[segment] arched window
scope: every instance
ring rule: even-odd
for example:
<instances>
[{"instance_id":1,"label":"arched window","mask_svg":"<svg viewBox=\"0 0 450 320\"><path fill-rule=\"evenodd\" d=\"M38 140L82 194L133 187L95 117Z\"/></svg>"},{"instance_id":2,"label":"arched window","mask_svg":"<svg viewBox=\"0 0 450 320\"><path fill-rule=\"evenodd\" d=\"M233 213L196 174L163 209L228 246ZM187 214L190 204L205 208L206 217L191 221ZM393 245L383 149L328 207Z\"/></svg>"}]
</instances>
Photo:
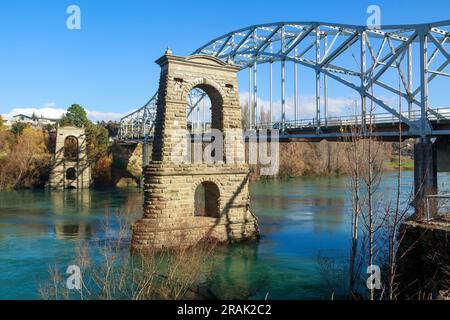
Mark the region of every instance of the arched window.
<instances>
[{"instance_id":1,"label":"arched window","mask_svg":"<svg viewBox=\"0 0 450 320\"><path fill-rule=\"evenodd\" d=\"M70 180L71 181L76 180L77 176L77 172L75 168L71 167L66 170L66 180Z\"/></svg>"},{"instance_id":2,"label":"arched window","mask_svg":"<svg viewBox=\"0 0 450 320\"><path fill-rule=\"evenodd\" d=\"M219 218L220 216L220 204L219 200L220 196L220 192L218 187L215 183L207 181L202 183L196 188L195 193L195 208L194 215L197 216Z\"/></svg>"},{"instance_id":3,"label":"arched window","mask_svg":"<svg viewBox=\"0 0 450 320\"><path fill-rule=\"evenodd\" d=\"M77 160L78 158L79 151L78 140L75 136L70 136L65 139L64 146L64 158L67 160Z\"/></svg>"}]
</instances>

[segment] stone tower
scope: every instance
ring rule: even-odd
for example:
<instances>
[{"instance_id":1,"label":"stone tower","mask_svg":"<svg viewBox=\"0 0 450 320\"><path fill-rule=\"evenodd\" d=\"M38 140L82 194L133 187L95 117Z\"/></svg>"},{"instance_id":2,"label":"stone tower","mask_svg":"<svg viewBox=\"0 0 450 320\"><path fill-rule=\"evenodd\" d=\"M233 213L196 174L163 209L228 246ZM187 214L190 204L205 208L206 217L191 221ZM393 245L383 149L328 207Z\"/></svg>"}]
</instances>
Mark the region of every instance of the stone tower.
<instances>
[{"instance_id":1,"label":"stone tower","mask_svg":"<svg viewBox=\"0 0 450 320\"><path fill-rule=\"evenodd\" d=\"M57 132L52 170L50 175L49 186L52 189L67 189L74 188L76 189L89 188L91 184L91 172L89 163L87 158L85 130L82 128L67 126L57 128Z\"/></svg>"},{"instance_id":2,"label":"stone tower","mask_svg":"<svg viewBox=\"0 0 450 320\"><path fill-rule=\"evenodd\" d=\"M183 138L183 133L187 128L187 114L186 110L188 95L192 89L199 88L206 92L211 102L211 128L221 130L224 141L228 132L239 132L242 138L241 110L238 92L237 73L239 68L213 57L198 55L187 57L172 56L169 49L165 55L156 61L161 68L152 156L151 163L144 168L145 186L144 217L133 225L132 250L141 250L149 248L166 248L192 245L205 238L211 238L221 242L232 242L258 237L257 219L249 210L248 180L249 168L245 161L245 146L243 140L236 139L232 145L226 144L222 159L213 163L193 162L180 163L174 160L174 156ZM200 186L204 191L204 213L199 215L196 211L197 201L195 192ZM187 151L189 142L184 139L183 156ZM239 161L230 161L231 155L238 155Z\"/></svg>"}]
</instances>

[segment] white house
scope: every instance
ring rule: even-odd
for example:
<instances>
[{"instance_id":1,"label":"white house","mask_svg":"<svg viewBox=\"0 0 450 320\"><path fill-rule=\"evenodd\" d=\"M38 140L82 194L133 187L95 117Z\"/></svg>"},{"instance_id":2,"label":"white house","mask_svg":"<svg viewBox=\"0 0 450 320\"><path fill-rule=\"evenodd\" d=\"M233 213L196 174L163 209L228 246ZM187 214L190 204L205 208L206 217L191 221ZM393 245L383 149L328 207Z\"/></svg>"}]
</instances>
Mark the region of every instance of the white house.
<instances>
[{"instance_id":1,"label":"white house","mask_svg":"<svg viewBox=\"0 0 450 320\"><path fill-rule=\"evenodd\" d=\"M31 116L22 114L18 114L18 115L13 116L12 123L24 123L29 124L34 127L42 127L48 125L52 125L57 123L58 119L44 118L46 117L41 116L39 117L34 114Z\"/></svg>"}]
</instances>

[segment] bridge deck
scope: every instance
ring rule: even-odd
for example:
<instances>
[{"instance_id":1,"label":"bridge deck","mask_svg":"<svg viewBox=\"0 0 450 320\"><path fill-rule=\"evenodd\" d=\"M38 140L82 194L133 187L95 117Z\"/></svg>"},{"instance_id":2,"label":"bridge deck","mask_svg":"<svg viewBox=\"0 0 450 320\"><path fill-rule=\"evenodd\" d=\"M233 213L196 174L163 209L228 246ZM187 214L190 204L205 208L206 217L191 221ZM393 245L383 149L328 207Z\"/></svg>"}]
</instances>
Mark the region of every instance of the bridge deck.
<instances>
[{"instance_id":1,"label":"bridge deck","mask_svg":"<svg viewBox=\"0 0 450 320\"><path fill-rule=\"evenodd\" d=\"M305 119L294 121L263 123L257 124L256 128L246 134L256 134L263 137L263 130L279 130L280 139L286 141L296 140L311 141L328 140L335 141L353 137L354 133L363 123L363 117L359 116L328 117L320 119L320 124L314 119ZM403 115L410 123L401 122L401 127L398 118L386 113L378 114L374 114L370 117L365 118L365 128L369 123L372 128L372 135L380 140L387 141L398 141L401 129L401 134L404 139L419 137L420 130L414 130L411 126L420 126L420 115L417 110L409 115ZM430 126L430 131L429 135L433 137L444 136L450 136L450 108L443 109L430 109L428 119ZM136 144L143 141L152 141L152 131L145 137L140 130L125 136L116 139L117 142L127 144ZM210 130L210 125L200 126L192 123L188 125L188 129L197 128L192 131L198 136L205 134L207 137Z\"/></svg>"},{"instance_id":2,"label":"bridge deck","mask_svg":"<svg viewBox=\"0 0 450 320\"><path fill-rule=\"evenodd\" d=\"M314 141L326 139L332 141L340 140L344 138L349 138L360 133L355 133L358 128L353 125L329 125L320 128L318 131L316 127L308 126L296 127L290 127L285 129L284 133L280 133L280 139L285 140L291 140L295 139L307 141ZM401 128L399 125L399 121L387 123L377 123L372 125L372 136L383 141L398 141L400 134L400 128L403 139L414 138L419 137L418 133L410 132L410 127L405 124L401 124ZM441 136L450 136L450 120L442 120L438 121L431 121L432 131L430 135L434 137ZM365 133L366 137L369 133Z\"/></svg>"}]
</instances>

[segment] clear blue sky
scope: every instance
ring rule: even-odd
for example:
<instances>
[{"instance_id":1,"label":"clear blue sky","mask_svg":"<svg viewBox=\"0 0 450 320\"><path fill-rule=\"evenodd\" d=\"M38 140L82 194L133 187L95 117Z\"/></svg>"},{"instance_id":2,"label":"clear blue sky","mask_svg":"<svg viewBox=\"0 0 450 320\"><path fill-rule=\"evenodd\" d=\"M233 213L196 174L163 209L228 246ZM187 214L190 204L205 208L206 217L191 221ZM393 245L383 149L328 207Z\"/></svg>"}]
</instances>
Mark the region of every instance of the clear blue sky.
<instances>
[{"instance_id":1,"label":"clear blue sky","mask_svg":"<svg viewBox=\"0 0 450 320\"><path fill-rule=\"evenodd\" d=\"M90 110L121 113L143 105L155 91L158 85L159 69L155 62L169 44L175 55L186 55L213 38L233 30L253 24L287 20L294 21L320 21L356 24L365 24L367 18L366 9L370 4L380 5L382 12L382 24L419 23L450 19L450 4L449 0L435 1L431 0L387 1L374 0L316 1L233 1L201 1L87 0L18 0L0 2L0 114L7 114L14 108L39 107L46 105L64 108L73 103L79 103ZM80 5L82 16L82 30L71 30L66 29L67 7L72 4Z\"/></svg>"}]
</instances>

